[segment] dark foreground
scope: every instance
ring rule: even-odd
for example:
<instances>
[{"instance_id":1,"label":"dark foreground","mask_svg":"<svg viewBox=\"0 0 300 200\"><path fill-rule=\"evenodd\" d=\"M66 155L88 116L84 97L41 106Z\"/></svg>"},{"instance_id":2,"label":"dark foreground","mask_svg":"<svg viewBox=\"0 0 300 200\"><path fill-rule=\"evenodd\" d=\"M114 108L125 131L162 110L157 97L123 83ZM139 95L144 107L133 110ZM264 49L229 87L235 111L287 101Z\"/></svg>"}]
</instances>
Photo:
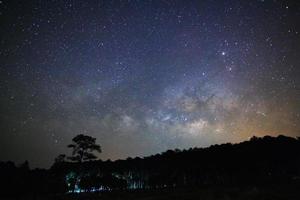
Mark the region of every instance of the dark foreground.
<instances>
[{"instance_id":1,"label":"dark foreground","mask_svg":"<svg viewBox=\"0 0 300 200\"><path fill-rule=\"evenodd\" d=\"M193 200L197 199L210 200L300 200L300 185L290 184L292 185L276 185L264 187L246 186L248 187L235 187L197 188L173 189L151 190L146 191L142 190L136 191L124 191L100 193L91 193L73 194L44 196L26 197L22 197L6 198L2 200L15 200L13 199L26 200L32 199L41 200L48 200L52 199L63 200Z\"/></svg>"},{"instance_id":2,"label":"dark foreground","mask_svg":"<svg viewBox=\"0 0 300 200\"><path fill-rule=\"evenodd\" d=\"M237 144L228 144L214 145L208 148L195 148L187 150L172 150L159 154L147 157L113 161L104 161L100 160L80 163L75 163L63 161L57 162L49 169L30 169L27 162L18 167L12 162L0 162L0 199L39 200L48 200L52 199L71 200L81 199L92 200L100 199L125 200L149 200L156 199L161 200L176 199L180 200L197 199L212 200L216 199L245 200L249 199L274 200L286 199L291 200L300 200L300 138L292 138L284 136L272 137L266 136L262 138L256 138ZM86 191L102 191L98 193L90 193Z\"/></svg>"}]
</instances>

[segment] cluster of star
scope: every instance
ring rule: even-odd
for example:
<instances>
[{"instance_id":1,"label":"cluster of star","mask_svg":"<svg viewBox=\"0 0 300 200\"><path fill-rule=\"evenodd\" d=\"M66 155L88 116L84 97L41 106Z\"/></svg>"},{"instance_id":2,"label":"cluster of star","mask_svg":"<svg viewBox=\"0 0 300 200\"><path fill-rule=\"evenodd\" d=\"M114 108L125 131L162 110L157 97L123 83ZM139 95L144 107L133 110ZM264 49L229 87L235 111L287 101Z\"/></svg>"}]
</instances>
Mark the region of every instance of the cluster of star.
<instances>
[{"instance_id":1,"label":"cluster of star","mask_svg":"<svg viewBox=\"0 0 300 200\"><path fill-rule=\"evenodd\" d=\"M0 73L1 128L0 143L4 150L0 152L0 159L20 161L27 159L37 166L49 166L56 155L66 151L66 146L76 134L86 134L97 138L103 148L102 159L117 159L132 156L144 156L160 152L171 148L188 148L196 146L206 146L217 143L241 141L253 136L286 134L292 136L300 136L299 75L299 66L300 36L299 32L300 8L299 3L282 1L238 1L234 0L222 2L202 1L57 1L43 1L0 1L1 30ZM36 156L37 151L42 153Z\"/></svg>"}]
</instances>

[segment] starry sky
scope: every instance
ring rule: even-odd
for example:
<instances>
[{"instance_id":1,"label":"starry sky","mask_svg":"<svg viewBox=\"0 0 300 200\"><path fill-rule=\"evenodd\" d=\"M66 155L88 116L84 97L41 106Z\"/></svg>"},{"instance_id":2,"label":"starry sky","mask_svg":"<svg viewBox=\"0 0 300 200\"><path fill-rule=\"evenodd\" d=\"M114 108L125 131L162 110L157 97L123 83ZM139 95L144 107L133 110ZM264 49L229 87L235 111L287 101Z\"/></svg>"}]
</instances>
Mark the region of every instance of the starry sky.
<instances>
[{"instance_id":1,"label":"starry sky","mask_svg":"<svg viewBox=\"0 0 300 200\"><path fill-rule=\"evenodd\" d=\"M243 141L253 136L276 135L300 136L300 3L296 1L266 0L228 0L224 1L212 0L194 1L152 0L105 1L75 0L46 0L32 1L0 0L0 7L0 105L0 160L12 160L18 163L28 160L32 167L50 167L57 155L61 153L70 153L66 146L76 134L85 134L96 137L103 150L99 157L104 160L124 159L128 157L145 156L176 148L204 147L218 143Z\"/></svg>"}]
</instances>

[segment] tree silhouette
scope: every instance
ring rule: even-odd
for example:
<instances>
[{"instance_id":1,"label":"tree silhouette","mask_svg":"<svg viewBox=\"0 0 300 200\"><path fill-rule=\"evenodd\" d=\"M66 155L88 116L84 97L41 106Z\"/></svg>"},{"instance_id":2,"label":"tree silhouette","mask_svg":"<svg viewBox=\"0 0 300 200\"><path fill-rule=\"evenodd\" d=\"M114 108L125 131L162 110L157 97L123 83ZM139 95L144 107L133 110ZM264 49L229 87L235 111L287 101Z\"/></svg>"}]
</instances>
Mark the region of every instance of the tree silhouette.
<instances>
[{"instance_id":1,"label":"tree silhouette","mask_svg":"<svg viewBox=\"0 0 300 200\"><path fill-rule=\"evenodd\" d=\"M96 143L96 138L93 138L93 137L81 134L79 134L72 139L73 143L68 145L68 148L72 148L72 156L68 157L71 161L75 161L81 163L81 162L86 161L93 160L97 158L93 153L95 151L101 153L101 146L97 144Z\"/></svg>"},{"instance_id":2,"label":"tree silhouette","mask_svg":"<svg viewBox=\"0 0 300 200\"><path fill-rule=\"evenodd\" d=\"M58 155L55 159L55 163L60 163L65 162L66 156L65 154L62 154Z\"/></svg>"}]
</instances>

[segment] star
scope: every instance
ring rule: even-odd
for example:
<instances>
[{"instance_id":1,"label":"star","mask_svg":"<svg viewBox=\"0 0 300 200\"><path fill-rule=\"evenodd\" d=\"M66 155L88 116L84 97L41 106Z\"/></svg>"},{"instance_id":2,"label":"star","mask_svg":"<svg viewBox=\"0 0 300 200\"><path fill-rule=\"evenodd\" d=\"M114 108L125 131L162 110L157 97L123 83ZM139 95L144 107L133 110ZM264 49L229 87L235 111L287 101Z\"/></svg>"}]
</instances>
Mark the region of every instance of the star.
<instances>
[{"instance_id":1,"label":"star","mask_svg":"<svg viewBox=\"0 0 300 200\"><path fill-rule=\"evenodd\" d=\"M53 163L53 158L62 153L71 138L78 134L82 133L95 137L103 147L102 159L125 159L129 156L144 156L159 153L167 149L178 148L202 147L217 143L243 141L254 134L262 136L269 134L274 136L279 133L295 137L300 137L299 109L299 69L300 61L296 56L299 51L299 25L300 17L297 9L287 3L233 0L225 4L218 1L201 1L201 13L197 1L173 1L169 3L162 1L109 1L105 3L81 0L64 3L48 3L45 7L38 1L30 1L17 4L13 1L0 1L1 13L0 90L0 119L1 123L0 146L5 149L0 152L0 160L9 158L14 161L29 160L33 167L50 167ZM38 149L44 154L32 155L31 149ZM55 145L52 149L47 147ZM18 11L12 14L12 10Z\"/></svg>"}]
</instances>

